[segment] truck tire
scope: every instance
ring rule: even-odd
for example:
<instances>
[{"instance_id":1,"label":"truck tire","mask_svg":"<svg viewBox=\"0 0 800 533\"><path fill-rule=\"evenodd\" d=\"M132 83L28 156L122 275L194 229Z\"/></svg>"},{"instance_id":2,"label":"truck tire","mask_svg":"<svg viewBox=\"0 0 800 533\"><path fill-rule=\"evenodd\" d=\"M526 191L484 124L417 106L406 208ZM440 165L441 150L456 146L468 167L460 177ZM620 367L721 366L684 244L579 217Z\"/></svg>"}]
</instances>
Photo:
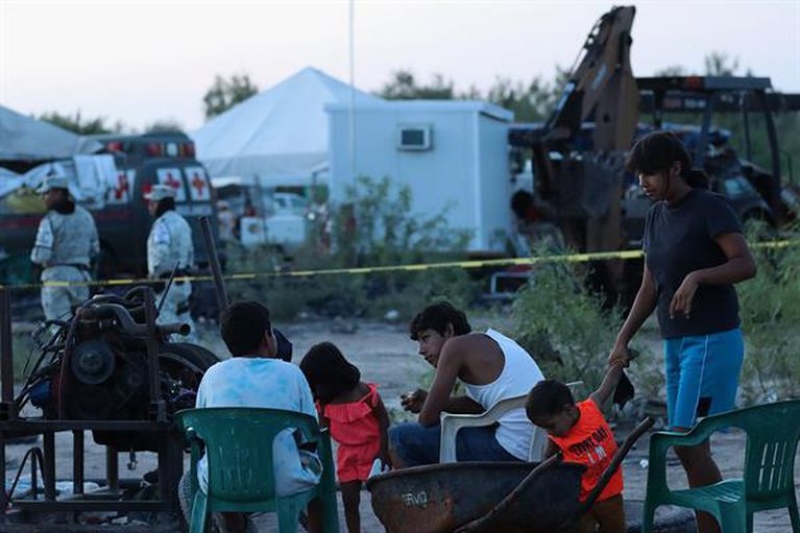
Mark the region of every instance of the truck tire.
<instances>
[{"instance_id":1,"label":"truck tire","mask_svg":"<svg viewBox=\"0 0 800 533\"><path fill-rule=\"evenodd\" d=\"M204 373L213 365L221 360L214 353L199 345L188 343L168 343L161 347L159 355L161 369L170 373L175 377L180 377L184 380L189 379L185 385L195 389Z\"/></svg>"},{"instance_id":2,"label":"truck tire","mask_svg":"<svg viewBox=\"0 0 800 533\"><path fill-rule=\"evenodd\" d=\"M694 512L689 509L672 506L663 506L657 509L653 532L656 533L696 533L697 529ZM641 533L642 529L642 519L644 507L644 502L641 500L625 500L624 504L627 522L627 533Z\"/></svg>"}]
</instances>

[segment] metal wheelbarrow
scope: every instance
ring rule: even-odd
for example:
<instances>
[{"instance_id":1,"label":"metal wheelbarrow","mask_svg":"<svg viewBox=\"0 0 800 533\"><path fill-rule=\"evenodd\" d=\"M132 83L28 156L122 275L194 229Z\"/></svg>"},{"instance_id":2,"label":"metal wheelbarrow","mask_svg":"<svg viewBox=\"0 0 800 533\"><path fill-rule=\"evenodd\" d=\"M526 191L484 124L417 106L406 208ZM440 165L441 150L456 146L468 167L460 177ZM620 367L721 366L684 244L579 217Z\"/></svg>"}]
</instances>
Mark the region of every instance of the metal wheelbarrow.
<instances>
[{"instance_id":1,"label":"metal wheelbarrow","mask_svg":"<svg viewBox=\"0 0 800 533\"><path fill-rule=\"evenodd\" d=\"M505 532L551 533L572 531L579 517L589 509L638 438L653 425L653 420L648 418L637 426L616 453L594 490L584 502L579 501L581 475L586 467L582 465L562 462L559 454L539 463L492 462L467 462L420 466L394 471L371 478L367 483L374 512L389 533L442 533L456 531L460 533Z\"/></svg>"}]
</instances>

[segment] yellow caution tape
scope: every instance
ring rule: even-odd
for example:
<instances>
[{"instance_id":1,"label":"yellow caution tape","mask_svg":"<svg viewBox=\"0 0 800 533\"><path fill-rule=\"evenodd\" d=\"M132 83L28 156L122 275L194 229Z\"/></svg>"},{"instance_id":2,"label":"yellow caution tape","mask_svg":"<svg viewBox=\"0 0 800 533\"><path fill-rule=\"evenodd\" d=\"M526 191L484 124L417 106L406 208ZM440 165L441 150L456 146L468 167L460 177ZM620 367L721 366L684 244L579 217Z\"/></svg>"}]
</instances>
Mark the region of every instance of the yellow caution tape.
<instances>
[{"instance_id":1,"label":"yellow caution tape","mask_svg":"<svg viewBox=\"0 0 800 533\"><path fill-rule=\"evenodd\" d=\"M401 265L280 272L257 272L228 274L222 277L227 281L242 281L273 277L308 277L324 275L357 275L403 271L424 271L432 269L455 268L470 269L492 267L531 265L549 263L568 263L607 260L629 260L643 257L643 250L625 250L619 251L546 255L523 258L513 258ZM97 286L95 287L167 283L165 279L142 279L128 278L81 282L48 281L41 284L25 284L9 286L0 285L0 289L34 289L46 287ZM795 239L754 243L753 248L784 248L800 242ZM213 281L213 276L209 275L175 277L173 283L187 281L191 282L204 281Z\"/></svg>"}]
</instances>

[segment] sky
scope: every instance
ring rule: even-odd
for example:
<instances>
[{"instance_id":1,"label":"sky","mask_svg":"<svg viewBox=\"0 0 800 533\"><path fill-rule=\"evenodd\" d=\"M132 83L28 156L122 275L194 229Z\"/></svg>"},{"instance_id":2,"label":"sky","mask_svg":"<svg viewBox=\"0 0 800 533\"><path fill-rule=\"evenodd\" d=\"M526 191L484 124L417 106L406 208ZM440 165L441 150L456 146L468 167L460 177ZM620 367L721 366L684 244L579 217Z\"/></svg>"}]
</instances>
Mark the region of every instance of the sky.
<instances>
[{"instance_id":1,"label":"sky","mask_svg":"<svg viewBox=\"0 0 800 533\"><path fill-rule=\"evenodd\" d=\"M52 111L122 122L126 127L140 130L158 121L175 121L190 132L204 123L202 99L217 75L246 74L263 91L309 65L365 91L378 91L398 69L410 70L423 85L437 73L454 82L457 92L474 86L484 92L500 77L527 83L537 76L552 81L557 66L571 67L594 22L614 4L600 1L480 0L139 0L51 1L27 0L0 0L0 104L30 116ZM638 1L633 30L632 64L635 76L646 76L670 66L681 66L691 73L704 73L704 57L713 52L722 53L756 75L770 77L776 90L800 93L800 0L761 1L711 0Z\"/></svg>"}]
</instances>

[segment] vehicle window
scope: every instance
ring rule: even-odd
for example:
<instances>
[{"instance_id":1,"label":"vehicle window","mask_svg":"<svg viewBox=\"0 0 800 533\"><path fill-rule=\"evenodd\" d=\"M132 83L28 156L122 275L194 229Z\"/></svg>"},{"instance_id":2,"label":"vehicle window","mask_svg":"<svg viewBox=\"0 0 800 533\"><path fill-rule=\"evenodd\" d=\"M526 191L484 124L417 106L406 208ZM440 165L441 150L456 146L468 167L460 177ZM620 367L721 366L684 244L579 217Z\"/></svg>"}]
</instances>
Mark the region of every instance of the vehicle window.
<instances>
[{"instance_id":1,"label":"vehicle window","mask_svg":"<svg viewBox=\"0 0 800 533\"><path fill-rule=\"evenodd\" d=\"M732 199L757 194L757 193L747 179L741 176L725 179L723 183L724 187L724 192L726 196Z\"/></svg>"},{"instance_id":2,"label":"vehicle window","mask_svg":"<svg viewBox=\"0 0 800 533\"><path fill-rule=\"evenodd\" d=\"M306 199L300 196L292 197L292 207L299 211L304 211L308 208L308 203Z\"/></svg>"}]
</instances>

